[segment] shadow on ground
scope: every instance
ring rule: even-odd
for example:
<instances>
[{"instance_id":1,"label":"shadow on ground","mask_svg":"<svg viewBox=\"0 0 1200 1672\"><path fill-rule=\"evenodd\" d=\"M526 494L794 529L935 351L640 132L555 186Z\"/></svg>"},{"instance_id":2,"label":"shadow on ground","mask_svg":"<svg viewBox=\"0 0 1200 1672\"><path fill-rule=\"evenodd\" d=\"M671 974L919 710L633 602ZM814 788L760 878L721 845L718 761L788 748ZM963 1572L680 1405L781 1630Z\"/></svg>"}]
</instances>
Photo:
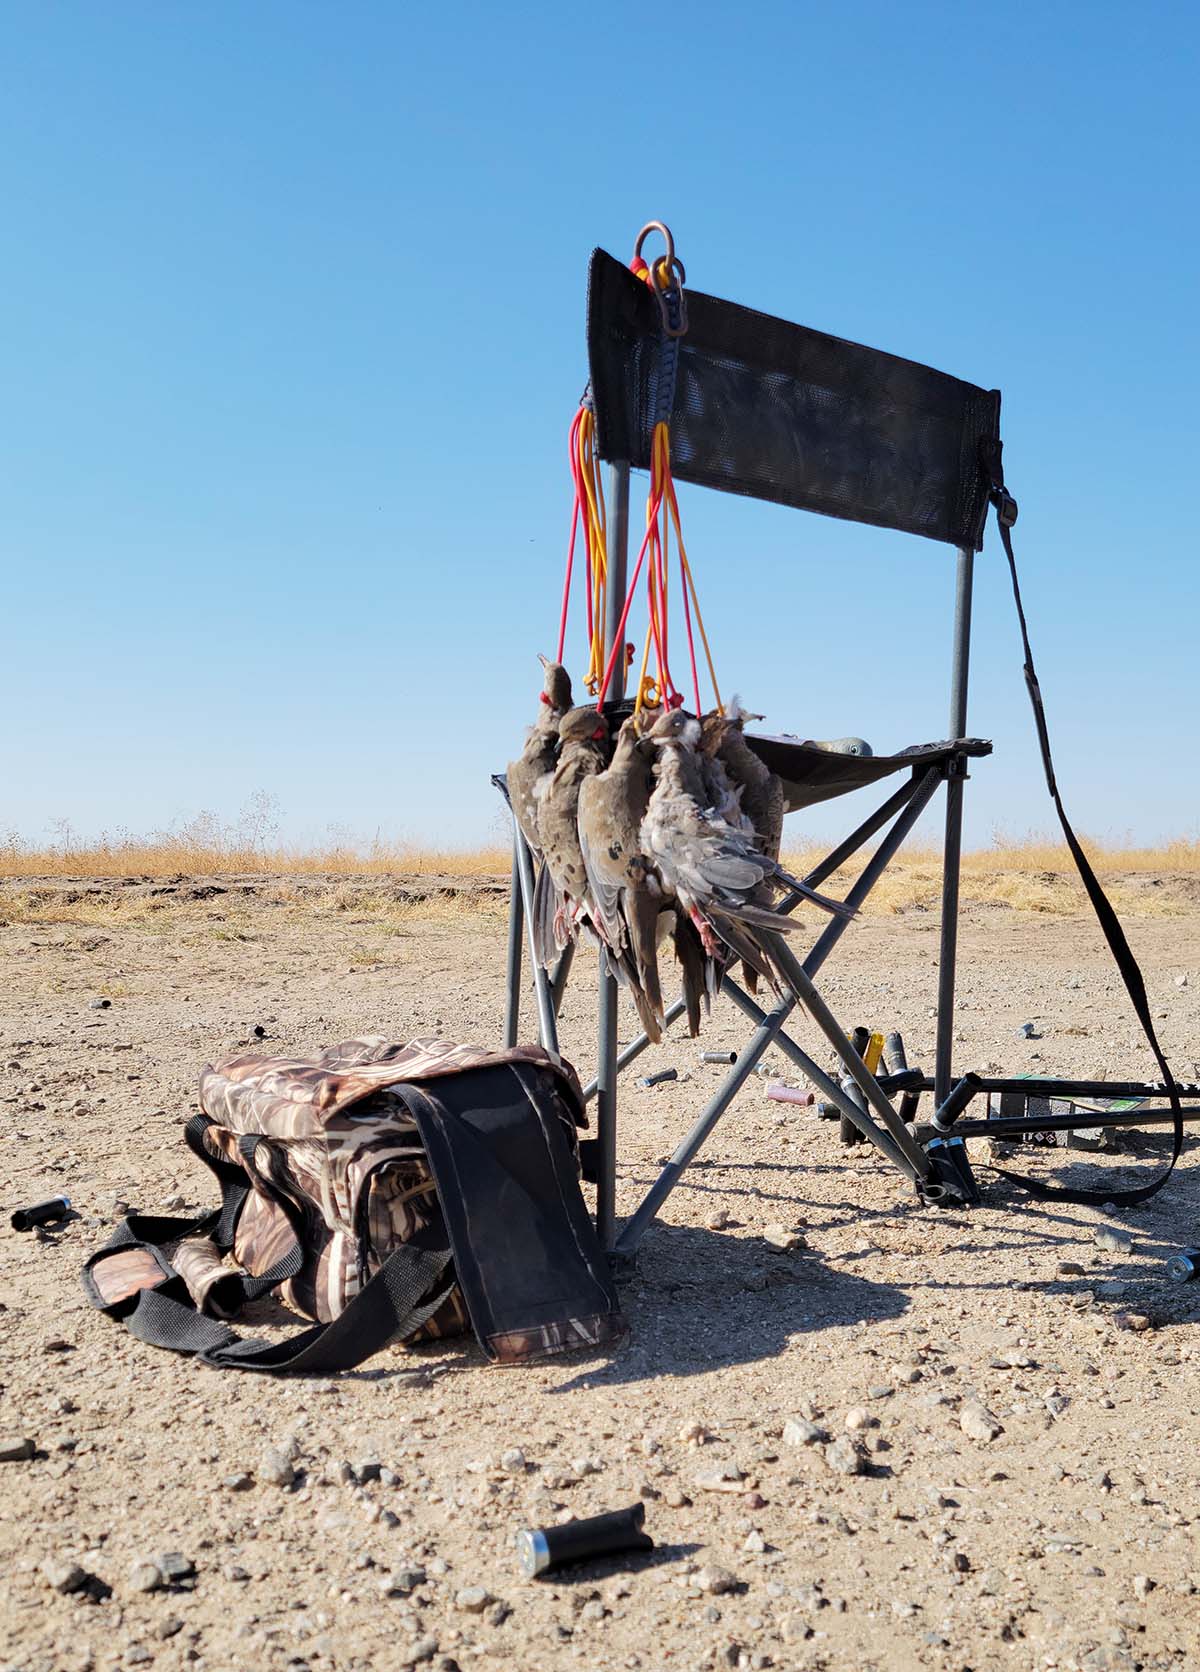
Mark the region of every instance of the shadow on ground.
<instances>
[{"instance_id":1,"label":"shadow on ground","mask_svg":"<svg viewBox=\"0 0 1200 1672\"><path fill-rule=\"evenodd\" d=\"M632 1330L631 1343L606 1364L573 1371L556 1391L565 1392L581 1384L638 1382L664 1376L691 1376L742 1363L753 1363L782 1355L797 1334L900 1317L909 1307L908 1297L893 1285L880 1284L851 1273L832 1270L810 1251L775 1253L760 1242L690 1226L655 1225L642 1243L636 1267L621 1282L621 1300Z\"/></svg>"}]
</instances>

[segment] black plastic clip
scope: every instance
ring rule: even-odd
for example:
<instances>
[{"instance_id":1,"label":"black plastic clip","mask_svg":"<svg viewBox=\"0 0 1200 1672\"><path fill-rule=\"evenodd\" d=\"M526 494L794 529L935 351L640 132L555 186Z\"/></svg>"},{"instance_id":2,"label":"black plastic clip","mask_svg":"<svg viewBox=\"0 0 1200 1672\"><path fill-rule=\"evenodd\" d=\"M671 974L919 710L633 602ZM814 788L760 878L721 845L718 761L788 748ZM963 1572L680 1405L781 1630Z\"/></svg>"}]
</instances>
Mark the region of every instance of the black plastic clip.
<instances>
[{"instance_id":1,"label":"black plastic clip","mask_svg":"<svg viewBox=\"0 0 1200 1672\"><path fill-rule=\"evenodd\" d=\"M1016 522L1018 515L1018 506L1015 499L1002 484L992 486L990 497L996 509L998 520L1004 527L1011 528Z\"/></svg>"}]
</instances>

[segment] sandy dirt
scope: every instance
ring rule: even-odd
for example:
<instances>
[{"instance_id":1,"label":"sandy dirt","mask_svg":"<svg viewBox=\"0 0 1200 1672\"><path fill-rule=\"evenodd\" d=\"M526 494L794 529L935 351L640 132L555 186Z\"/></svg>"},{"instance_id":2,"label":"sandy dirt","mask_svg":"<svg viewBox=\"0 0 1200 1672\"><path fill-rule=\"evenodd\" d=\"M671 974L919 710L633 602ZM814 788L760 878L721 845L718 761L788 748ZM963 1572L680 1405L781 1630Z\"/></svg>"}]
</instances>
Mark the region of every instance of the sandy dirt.
<instances>
[{"instance_id":1,"label":"sandy dirt","mask_svg":"<svg viewBox=\"0 0 1200 1672\"><path fill-rule=\"evenodd\" d=\"M305 1050L362 1032L497 1040L503 1008L504 920L495 892L475 882L466 901L363 881L262 879L0 886L3 1202L67 1192L82 1217L43 1238L0 1229L0 1426L8 1459L0 1462L0 1665L28 1672L144 1666L205 1669L442 1667L776 1668L802 1672L1190 1667L1200 1662L1198 1285L1167 1284L1165 1255L1200 1237L1191 1145L1170 1187L1143 1208L1117 1214L1034 1202L980 1170L986 1205L969 1212L924 1211L881 1159L839 1145L837 1124L769 1102L753 1079L667 1206L622 1294L633 1334L620 1353L499 1372L468 1342L391 1354L340 1380L238 1378L144 1346L86 1305L77 1271L129 1204L176 1213L209 1205L212 1187L181 1141L198 1069L265 1032L265 1051ZM1149 1073L1137 1027L1090 921L972 906L963 917L958 1064L1010 1072ZM914 1064L932 1052L937 914L907 912L854 925L821 982L842 1022L902 1028ZM682 1036L641 1060L681 1071L677 1083L623 1091L619 1209L628 1212L721 1077ZM1179 1074L1194 1078L1200 1042L1200 910L1130 920L1164 1042ZM517 1574L516 1530L640 1499L658 1551L531 1584ZM1115 1159L1061 1150L1019 1157L1026 1170L1073 1183L1108 1180L1162 1161L1168 1140L1135 1136ZM562 1019L564 1050L591 1077L595 960L581 953ZM838 1439L849 1421L867 1460L864 1474L840 1474L807 1423ZM701 1044L736 1047L747 1026L723 1005ZM154 1590L157 1558L173 1551L195 1572ZM802 1232L805 1245L783 1253L763 1237L773 1224ZM1104 1224L1133 1237L1128 1253L1096 1244ZM825 1062L810 1024L795 1032ZM276 1327L268 1303L251 1330Z\"/></svg>"}]
</instances>

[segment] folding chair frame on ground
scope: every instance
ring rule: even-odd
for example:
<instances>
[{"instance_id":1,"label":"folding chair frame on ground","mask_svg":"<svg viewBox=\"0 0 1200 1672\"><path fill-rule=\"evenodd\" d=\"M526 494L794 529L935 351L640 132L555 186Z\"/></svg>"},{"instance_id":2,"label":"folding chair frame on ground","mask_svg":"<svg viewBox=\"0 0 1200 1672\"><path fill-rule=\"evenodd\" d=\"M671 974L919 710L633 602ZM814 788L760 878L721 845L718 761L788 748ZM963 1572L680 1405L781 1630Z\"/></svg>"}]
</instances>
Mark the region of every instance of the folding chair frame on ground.
<instances>
[{"instance_id":1,"label":"folding chair frame on ground","mask_svg":"<svg viewBox=\"0 0 1200 1672\"><path fill-rule=\"evenodd\" d=\"M721 989L755 1026L724 1079L618 1236L615 1215L618 1077L647 1047L645 1034L618 1048L618 986L601 956L597 1074L584 1093L597 1107L597 1226L604 1247L631 1257L666 1199L771 1045L779 1048L850 1126L910 1178L924 1202L964 1205L980 1200L964 1148L971 1137L1015 1138L1064 1130L1173 1123L1178 1144L1182 1121L1200 1119L1200 1106L1181 1107L1173 1080L1157 1083L955 1076L952 1061L963 797L969 761L990 753L991 744L966 737L973 570L989 502L997 506L1006 553L1017 507L1002 485L998 396L922 366L687 291L688 334L670 347L652 290L611 257L596 250L589 275L588 354L600 456L608 462L608 647L617 635L627 581L630 469L649 465L653 415L667 379L674 474L681 479L933 538L957 547L948 741L888 757L840 756L787 738L748 740L784 782L789 811L906 770L909 778L802 880L817 887L871 840L880 838L845 900L859 909L942 784L946 790L936 1041L932 1076L908 1067L898 1035L889 1039L887 1073L873 1073L819 994L814 981L851 919L830 918L804 958L797 958L783 933L770 937L773 960L789 991L766 1011L728 974ZM505 1044L518 1041L525 929L532 917L534 881L531 851L514 823ZM1170 1097L1171 1107L962 1120L974 1097L995 1092L1050 1099ZM540 1040L557 1051L557 1016L575 952L569 945L551 973L539 967L530 941ZM799 1003L840 1061L842 1075L833 1078L790 1036L785 1025ZM1027 670L1051 792L1056 790L1028 643ZM932 1095L931 1119L917 1122L918 1099ZM685 1010L681 999L666 1012L669 1025ZM790 912L801 898L793 893L778 908ZM1168 1075L1151 1028L1146 1029L1158 1061Z\"/></svg>"}]
</instances>

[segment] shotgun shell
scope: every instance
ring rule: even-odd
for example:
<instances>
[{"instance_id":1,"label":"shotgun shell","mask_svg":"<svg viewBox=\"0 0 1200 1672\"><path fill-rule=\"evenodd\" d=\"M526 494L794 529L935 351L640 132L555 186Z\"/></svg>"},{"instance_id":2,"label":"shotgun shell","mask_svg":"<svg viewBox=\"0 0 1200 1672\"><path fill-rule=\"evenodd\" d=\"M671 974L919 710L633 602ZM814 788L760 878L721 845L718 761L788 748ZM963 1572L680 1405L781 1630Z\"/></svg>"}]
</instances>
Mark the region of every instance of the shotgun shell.
<instances>
[{"instance_id":1,"label":"shotgun shell","mask_svg":"<svg viewBox=\"0 0 1200 1672\"><path fill-rule=\"evenodd\" d=\"M20 1231L27 1231L36 1227L56 1222L66 1218L70 1210L70 1200L64 1196L59 1196L13 1211L10 1222L13 1229Z\"/></svg>"},{"instance_id":2,"label":"shotgun shell","mask_svg":"<svg viewBox=\"0 0 1200 1672\"><path fill-rule=\"evenodd\" d=\"M668 1068L653 1074L639 1078L635 1083L640 1087L652 1087L660 1083L676 1080L679 1072L674 1068Z\"/></svg>"},{"instance_id":3,"label":"shotgun shell","mask_svg":"<svg viewBox=\"0 0 1200 1672\"><path fill-rule=\"evenodd\" d=\"M733 1065L737 1060L737 1052L731 1051L701 1051L700 1056L700 1062L708 1064Z\"/></svg>"},{"instance_id":4,"label":"shotgun shell","mask_svg":"<svg viewBox=\"0 0 1200 1672\"><path fill-rule=\"evenodd\" d=\"M775 1084L768 1087L766 1095L771 1100L806 1107L811 1106L817 1101L813 1092L787 1086L783 1084Z\"/></svg>"},{"instance_id":5,"label":"shotgun shell","mask_svg":"<svg viewBox=\"0 0 1200 1672\"><path fill-rule=\"evenodd\" d=\"M565 1564L582 1562L604 1555L629 1550L648 1551L654 1548L652 1539L643 1531L644 1505L640 1502L627 1509L541 1528L523 1530L515 1536L519 1564L524 1575L532 1579L550 1568Z\"/></svg>"}]
</instances>

